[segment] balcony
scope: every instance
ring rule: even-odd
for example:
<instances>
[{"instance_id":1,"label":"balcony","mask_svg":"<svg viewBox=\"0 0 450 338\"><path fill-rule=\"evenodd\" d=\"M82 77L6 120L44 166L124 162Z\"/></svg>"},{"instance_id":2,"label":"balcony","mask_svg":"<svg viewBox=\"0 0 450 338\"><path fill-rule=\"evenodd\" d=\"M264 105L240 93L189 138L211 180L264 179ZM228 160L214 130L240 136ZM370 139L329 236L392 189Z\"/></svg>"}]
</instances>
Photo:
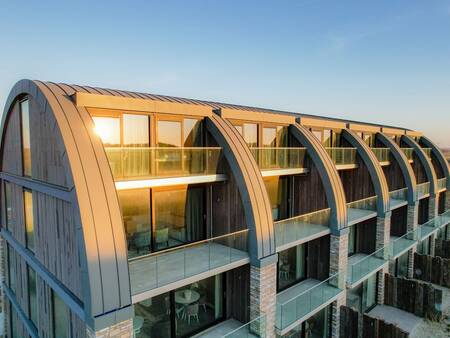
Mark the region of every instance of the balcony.
<instances>
[{"instance_id":1,"label":"balcony","mask_svg":"<svg viewBox=\"0 0 450 338\"><path fill-rule=\"evenodd\" d=\"M373 152L377 158L381 166L385 166L390 164L389 153L390 155L390 149L388 148L371 148Z\"/></svg>"},{"instance_id":2,"label":"balcony","mask_svg":"<svg viewBox=\"0 0 450 338\"><path fill-rule=\"evenodd\" d=\"M300 174L306 173L309 171L305 168L304 161L306 153L306 148L285 147L271 148L266 147L262 148L249 148L256 161L261 171L263 177Z\"/></svg>"},{"instance_id":3,"label":"balcony","mask_svg":"<svg viewBox=\"0 0 450 338\"><path fill-rule=\"evenodd\" d=\"M283 335L315 313L335 300L343 291L337 287L340 274L336 274L324 281L320 281L315 279L307 279L278 294L277 296L276 315L276 327L278 335Z\"/></svg>"},{"instance_id":4,"label":"balcony","mask_svg":"<svg viewBox=\"0 0 450 338\"><path fill-rule=\"evenodd\" d=\"M448 210L438 216L438 220L439 219L436 223L438 227L443 227L448 224L450 223L450 210Z\"/></svg>"},{"instance_id":5,"label":"balcony","mask_svg":"<svg viewBox=\"0 0 450 338\"><path fill-rule=\"evenodd\" d=\"M329 225L330 213L330 209L324 209L322 210L302 215L279 221L274 222L276 247L277 247L277 251L281 251L328 234L330 233Z\"/></svg>"},{"instance_id":6,"label":"balcony","mask_svg":"<svg viewBox=\"0 0 450 338\"><path fill-rule=\"evenodd\" d=\"M357 253L349 257L348 258L347 283L348 287L351 288L358 284L372 275L381 269L387 264L387 260L384 259L386 250L384 247L369 255L362 253Z\"/></svg>"},{"instance_id":7,"label":"balcony","mask_svg":"<svg viewBox=\"0 0 450 338\"><path fill-rule=\"evenodd\" d=\"M105 149L113 176L116 181L116 188L136 188L142 186L136 186L136 181L147 181L145 187L153 186L157 186L161 179L167 182L174 178L190 178L185 182L174 181L174 184L210 182L225 180L224 175L218 175L218 166L221 155L221 148L178 148L160 147L156 148L140 147L105 147Z\"/></svg>"},{"instance_id":8,"label":"balcony","mask_svg":"<svg viewBox=\"0 0 450 338\"><path fill-rule=\"evenodd\" d=\"M404 188L392 191L389 192L390 198L390 210L393 210L403 206L407 205L407 196L408 188Z\"/></svg>"},{"instance_id":9,"label":"balcony","mask_svg":"<svg viewBox=\"0 0 450 338\"><path fill-rule=\"evenodd\" d=\"M248 229L172 248L166 250L155 252L147 255L129 259L129 269L132 295L137 302L155 295L147 293L153 289L157 293L156 289L192 277L202 274L202 278L206 278L210 276L249 263L249 256L247 252L247 237ZM146 293L141 297L138 295L143 293Z\"/></svg>"},{"instance_id":10,"label":"balcony","mask_svg":"<svg viewBox=\"0 0 450 338\"><path fill-rule=\"evenodd\" d=\"M348 218L348 226L350 226L361 222L377 216L377 196L374 196L348 203L347 202Z\"/></svg>"},{"instance_id":11,"label":"balcony","mask_svg":"<svg viewBox=\"0 0 450 338\"><path fill-rule=\"evenodd\" d=\"M357 167L356 160L356 155L357 151L356 148L325 148L325 149L331 158L335 165L337 170L353 169Z\"/></svg>"},{"instance_id":12,"label":"balcony","mask_svg":"<svg viewBox=\"0 0 450 338\"><path fill-rule=\"evenodd\" d=\"M430 148L422 148L422 149L426 154L429 159L431 159L431 157L432 149Z\"/></svg>"},{"instance_id":13,"label":"balcony","mask_svg":"<svg viewBox=\"0 0 450 338\"><path fill-rule=\"evenodd\" d=\"M416 197L419 201L421 199L429 196L430 188L430 183L428 182L424 182L426 183L417 184L416 189Z\"/></svg>"},{"instance_id":14,"label":"balcony","mask_svg":"<svg viewBox=\"0 0 450 338\"><path fill-rule=\"evenodd\" d=\"M401 149L404 153L410 163L413 163L413 159L414 149L412 148L401 148Z\"/></svg>"},{"instance_id":15,"label":"balcony","mask_svg":"<svg viewBox=\"0 0 450 338\"><path fill-rule=\"evenodd\" d=\"M394 259L400 256L407 251L417 244L417 238L418 230L416 229L408 232L401 237L391 236L389 247L389 258Z\"/></svg>"},{"instance_id":16,"label":"balcony","mask_svg":"<svg viewBox=\"0 0 450 338\"><path fill-rule=\"evenodd\" d=\"M436 221L437 220L433 219L423 224L418 226L417 231L417 237L419 241L422 241L438 231L439 226L436 226Z\"/></svg>"},{"instance_id":17,"label":"balcony","mask_svg":"<svg viewBox=\"0 0 450 338\"><path fill-rule=\"evenodd\" d=\"M447 180L444 176L444 178L439 178L437 181L437 188L439 192L441 192L446 190L446 186Z\"/></svg>"},{"instance_id":18,"label":"balcony","mask_svg":"<svg viewBox=\"0 0 450 338\"><path fill-rule=\"evenodd\" d=\"M258 317L245 324L241 325L227 333L225 332L221 333L217 332L208 332L207 337L237 338L266 338L266 320L264 315L259 317ZM206 337L203 334L198 337Z\"/></svg>"}]
</instances>

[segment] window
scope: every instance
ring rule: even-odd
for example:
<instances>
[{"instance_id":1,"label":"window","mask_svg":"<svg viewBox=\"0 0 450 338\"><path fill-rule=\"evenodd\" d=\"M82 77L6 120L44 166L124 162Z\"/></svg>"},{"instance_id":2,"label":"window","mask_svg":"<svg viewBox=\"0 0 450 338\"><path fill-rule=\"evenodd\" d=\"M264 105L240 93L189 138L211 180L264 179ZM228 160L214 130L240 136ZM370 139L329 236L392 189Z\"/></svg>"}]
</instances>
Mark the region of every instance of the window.
<instances>
[{"instance_id":1,"label":"window","mask_svg":"<svg viewBox=\"0 0 450 338\"><path fill-rule=\"evenodd\" d=\"M430 242L432 238L431 239L431 236L419 242L417 249L417 252L420 254L427 255L431 255L431 250Z\"/></svg>"},{"instance_id":2,"label":"window","mask_svg":"<svg viewBox=\"0 0 450 338\"><path fill-rule=\"evenodd\" d=\"M29 100L25 100L20 103L21 121L22 146L23 173L24 176L32 176L31 159L30 133L29 107Z\"/></svg>"},{"instance_id":3,"label":"window","mask_svg":"<svg viewBox=\"0 0 450 338\"><path fill-rule=\"evenodd\" d=\"M5 181L4 183L5 193L5 205L6 217L6 221L5 226L6 224L6 229L11 230L13 220L12 195L13 195L12 191L12 187L11 183Z\"/></svg>"},{"instance_id":4,"label":"window","mask_svg":"<svg viewBox=\"0 0 450 338\"><path fill-rule=\"evenodd\" d=\"M279 292L303 280L306 278L307 258L307 245L306 243L288 249L280 252L279 254L278 267L278 292Z\"/></svg>"},{"instance_id":5,"label":"window","mask_svg":"<svg viewBox=\"0 0 450 338\"><path fill-rule=\"evenodd\" d=\"M332 145L331 138L332 140L332 134L331 130L325 129L323 131L323 139L322 143L324 147L331 147Z\"/></svg>"},{"instance_id":6,"label":"window","mask_svg":"<svg viewBox=\"0 0 450 338\"><path fill-rule=\"evenodd\" d=\"M16 259L14 250L11 248L9 244L7 244L7 249L8 269L8 277L9 277L8 281L9 287L13 293L16 293Z\"/></svg>"},{"instance_id":7,"label":"window","mask_svg":"<svg viewBox=\"0 0 450 338\"><path fill-rule=\"evenodd\" d=\"M356 247L357 225L352 225L354 226L350 226L349 232L348 247L348 256L350 256L356 253Z\"/></svg>"},{"instance_id":8,"label":"window","mask_svg":"<svg viewBox=\"0 0 450 338\"><path fill-rule=\"evenodd\" d=\"M315 130L311 129L312 134L321 142L322 142L322 131L320 130Z\"/></svg>"},{"instance_id":9,"label":"window","mask_svg":"<svg viewBox=\"0 0 450 338\"><path fill-rule=\"evenodd\" d=\"M202 121L197 119L190 119L186 118L184 119L183 134L183 143L184 147L202 147L203 143Z\"/></svg>"},{"instance_id":10,"label":"window","mask_svg":"<svg viewBox=\"0 0 450 338\"><path fill-rule=\"evenodd\" d=\"M257 147L258 145L258 127L256 124L244 123L243 126L243 133L244 139L248 146L249 147Z\"/></svg>"},{"instance_id":11,"label":"window","mask_svg":"<svg viewBox=\"0 0 450 338\"><path fill-rule=\"evenodd\" d=\"M95 126L95 131L100 137L105 147L116 147L121 145L121 141L120 118L116 117L104 117L94 116L93 119Z\"/></svg>"},{"instance_id":12,"label":"window","mask_svg":"<svg viewBox=\"0 0 450 338\"><path fill-rule=\"evenodd\" d=\"M355 287L347 291L347 306L355 309L360 312L365 312L369 311L376 305L377 287L377 274L374 274L366 280Z\"/></svg>"},{"instance_id":13,"label":"window","mask_svg":"<svg viewBox=\"0 0 450 338\"><path fill-rule=\"evenodd\" d=\"M272 213L273 220L278 220L285 219L289 217L289 177L285 176L279 176L268 179L265 179L264 182L268 193L269 199L271 203Z\"/></svg>"},{"instance_id":14,"label":"window","mask_svg":"<svg viewBox=\"0 0 450 338\"><path fill-rule=\"evenodd\" d=\"M157 123L157 147L181 147L182 145L181 121L167 121L159 120Z\"/></svg>"},{"instance_id":15,"label":"window","mask_svg":"<svg viewBox=\"0 0 450 338\"><path fill-rule=\"evenodd\" d=\"M35 246L34 225L33 212L33 205L32 192L28 190L24 190L24 210L25 214L26 236L26 247L33 252L34 252Z\"/></svg>"},{"instance_id":16,"label":"window","mask_svg":"<svg viewBox=\"0 0 450 338\"><path fill-rule=\"evenodd\" d=\"M69 337L68 330L69 318L66 306L59 296L54 292L52 292L53 312L53 329L54 337L63 338Z\"/></svg>"},{"instance_id":17,"label":"window","mask_svg":"<svg viewBox=\"0 0 450 338\"><path fill-rule=\"evenodd\" d=\"M38 315L37 314L38 309L37 302L37 286L36 275L35 271L28 266L27 268L28 280L28 299L29 309L30 319L36 327L37 327L38 320L37 322Z\"/></svg>"}]
</instances>

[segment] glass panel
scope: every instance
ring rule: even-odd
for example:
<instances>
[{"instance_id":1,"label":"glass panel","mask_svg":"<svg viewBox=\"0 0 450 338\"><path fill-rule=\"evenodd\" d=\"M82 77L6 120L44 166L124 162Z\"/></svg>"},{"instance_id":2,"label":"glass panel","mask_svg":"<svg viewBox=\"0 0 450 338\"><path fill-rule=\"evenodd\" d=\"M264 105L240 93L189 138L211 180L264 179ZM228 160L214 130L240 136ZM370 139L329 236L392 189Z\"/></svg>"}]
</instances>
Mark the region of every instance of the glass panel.
<instances>
[{"instance_id":1,"label":"glass panel","mask_svg":"<svg viewBox=\"0 0 450 338\"><path fill-rule=\"evenodd\" d=\"M364 134L364 140L369 147L373 147L374 145L374 139L372 135L373 134Z\"/></svg>"},{"instance_id":2,"label":"glass panel","mask_svg":"<svg viewBox=\"0 0 450 338\"><path fill-rule=\"evenodd\" d=\"M20 103L21 117L22 142L23 171L23 176L31 176L32 172L31 163L31 156L30 135L30 131L29 108L29 100L25 100Z\"/></svg>"},{"instance_id":3,"label":"glass panel","mask_svg":"<svg viewBox=\"0 0 450 338\"><path fill-rule=\"evenodd\" d=\"M155 251L183 244L184 243L197 241L206 238L206 234L204 220L204 188L184 188L175 190L159 191L154 191L154 234L153 238Z\"/></svg>"},{"instance_id":4,"label":"glass panel","mask_svg":"<svg viewBox=\"0 0 450 338\"><path fill-rule=\"evenodd\" d=\"M322 131L320 130L311 130L311 131L316 138L321 142L322 142Z\"/></svg>"},{"instance_id":5,"label":"glass panel","mask_svg":"<svg viewBox=\"0 0 450 338\"><path fill-rule=\"evenodd\" d=\"M273 128L264 127L263 130L263 147L276 147L277 145L276 141L277 139L277 130L274 126Z\"/></svg>"},{"instance_id":6,"label":"glass panel","mask_svg":"<svg viewBox=\"0 0 450 338\"><path fill-rule=\"evenodd\" d=\"M363 283L363 295L362 299L363 303L362 305L363 311L366 311L372 307L376 304L376 294L377 276L378 275L374 274L365 281Z\"/></svg>"},{"instance_id":7,"label":"glass panel","mask_svg":"<svg viewBox=\"0 0 450 338\"><path fill-rule=\"evenodd\" d=\"M171 337L171 314L172 310L171 306L170 293L165 293L135 304L134 309L135 314L133 320L134 336L142 338L166 338ZM178 317L181 313L177 313L177 309L175 309Z\"/></svg>"},{"instance_id":8,"label":"glass panel","mask_svg":"<svg viewBox=\"0 0 450 338\"><path fill-rule=\"evenodd\" d=\"M397 258L397 272L396 276L398 277L402 277L406 278L408 274L407 275L408 269L408 252L404 253L404 254Z\"/></svg>"},{"instance_id":9,"label":"glass panel","mask_svg":"<svg viewBox=\"0 0 450 338\"><path fill-rule=\"evenodd\" d=\"M263 127L263 147L267 147L271 149L262 153L261 164L262 167L266 168L275 167L276 165L276 151L275 147L277 146L276 142L277 138L277 128L271 128Z\"/></svg>"},{"instance_id":10,"label":"glass panel","mask_svg":"<svg viewBox=\"0 0 450 338\"><path fill-rule=\"evenodd\" d=\"M238 132L242 135L243 135L243 126L239 125L236 125L234 126Z\"/></svg>"},{"instance_id":11,"label":"glass panel","mask_svg":"<svg viewBox=\"0 0 450 338\"><path fill-rule=\"evenodd\" d=\"M177 121L157 121L157 147L181 147L182 143L181 138L181 122Z\"/></svg>"},{"instance_id":12,"label":"glass panel","mask_svg":"<svg viewBox=\"0 0 450 338\"><path fill-rule=\"evenodd\" d=\"M341 145L341 133L336 131L332 131L332 147L340 147Z\"/></svg>"},{"instance_id":13,"label":"glass panel","mask_svg":"<svg viewBox=\"0 0 450 338\"><path fill-rule=\"evenodd\" d=\"M184 119L184 147L201 147L203 144L202 121L201 120L193 119Z\"/></svg>"},{"instance_id":14,"label":"glass panel","mask_svg":"<svg viewBox=\"0 0 450 338\"><path fill-rule=\"evenodd\" d=\"M11 183L4 181L5 187L5 199L6 219L6 229L10 230L12 225L13 218L12 211L13 213L12 206L12 202L11 204L12 198L12 187Z\"/></svg>"},{"instance_id":15,"label":"glass panel","mask_svg":"<svg viewBox=\"0 0 450 338\"><path fill-rule=\"evenodd\" d=\"M128 253L128 257L132 258L138 256L148 254L151 249L151 230L150 207L150 193L149 189L138 189L134 190L119 190L118 193L119 201L121 208L127 241Z\"/></svg>"},{"instance_id":16,"label":"glass panel","mask_svg":"<svg viewBox=\"0 0 450 338\"><path fill-rule=\"evenodd\" d=\"M271 204L272 208L272 214L273 220L277 220L284 219L288 217L288 181L288 177L277 177L273 178L264 180Z\"/></svg>"},{"instance_id":17,"label":"glass panel","mask_svg":"<svg viewBox=\"0 0 450 338\"><path fill-rule=\"evenodd\" d=\"M323 140L322 142L323 146L327 147L331 147L332 143L331 142L331 130L326 129L324 130L323 131Z\"/></svg>"},{"instance_id":18,"label":"glass panel","mask_svg":"<svg viewBox=\"0 0 450 338\"><path fill-rule=\"evenodd\" d=\"M223 280L222 275L217 275L212 277L199 281L181 288L174 291L174 298L175 312L180 314L176 318L176 337L185 337L210 325L220 319L224 316L223 307Z\"/></svg>"},{"instance_id":19,"label":"glass panel","mask_svg":"<svg viewBox=\"0 0 450 338\"><path fill-rule=\"evenodd\" d=\"M24 190L24 205L25 213L26 235L26 245L28 249L34 252L35 246L34 230L33 207L32 192L27 190Z\"/></svg>"},{"instance_id":20,"label":"glass panel","mask_svg":"<svg viewBox=\"0 0 450 338\"><path fill-rule=\"evenodd\" d=\"M283 290L292 285L306 278L306 244L303 244L296 246L280 252L279 254L278 267L278 291Z\"/></svg>"},{"instance_id":21,"label":"glass panel","mask_svg":"<svg viewBox=\"0 0 450 338\"><path fill-rule=\"evenodd\" d=\"M8 267L9 284L9 288L14 292L12 293L16 293L16 265L15 254L14 249L11 248L9 244L7 244Z\"/></svg>"},{"instance_id":22,"label":"glass panel","mask_svg":"<svg viewBox=\"0 0 450 338\"><path fill-rule=\"evenodd\" d=\"M93 119L95 126L95 130L101 139L105 147L120 146L121 143L120 118L110 117L102 117L94 116Z\"/></svg>"},{"instance_id":23,"label":"glass panel","mask_svg":"<svg viewBox=\"0 0 450 338\"><path fill-rule=\"evenodd\" d=\"M35 271L28 266L27 268L28 274L28 287L29 295L28 293L30 319L36 327L38 322L37 320L38 316L37 313L38 309L37 304L37 292L36 279L36 275Z\"/></svg>"},{"instance_id":24,"label":"glass panel","mask_svg":"<svg viewBox=\"0 0 450 338\"><path fill-rule=\"evenodd\" d=\"M64 338L69 337L68 329L69 319L70 321L68 314L66 305L64 303L56 293L52 292L53 310L53 322L54 336L60 338Z\"/></svg>"},{"instance_id":25,"label":"glass panel","mask_svg":"<svg viewBox=\"0 0 450 338\"><path fill-rule=\"evenodd\" d=\"M276 142L277 147L287 147L288 145L288 138L289 136L288 127L284 126L278 126L277 129L277 144Z\"/></svg>"},{"instance_id":26,"label":"glass panel","mask_svg":"<svg viewBox=\"0 0 450 338\"><path fill-rule=\"evenodd\" d=\"M354 254L356 249L356 225L352 225L354 226L350 226L349 232L348 247L348 254L349 256Z\"/></svg>"},{"instance_id":27,"label":"glass panel","mask_svg":"<svg viewBox=\"0 0 450 338\"><path fill-rule=\"evenodd\" d=\"M329 305L316 314L305 321L304 327L305 333L305 337L312 338L328 338L330 335L330 326L329 328L330 320L330 315L331 311Z\"/></svg>"},{"instance_id":28,"label":"glass panel","mask_svg":"<svg viewBox=\"0 0 450 338\"><path fill-rule=\"evenodd\" d=\"M141 115L123 114L123 145L126 147L149 147L149 118L145 115Z\"/></svg>"},{"instance_id":29,"label":"glass panel","mask_svg":"<svg viewBox=\"0 0 450 338\"><path fill-rule=\"evenodd\" d=\"M363 311L362 310L362 283L352 288L348 289L347 290L347 296L346 305L351 308L359 312Z\"/></svg>"},{"instance_id":30,"label":"glass panel","mask_svg":"<svg viewBox=\"0 0 450 338\"><path fill-rule=\"evenodd\" d=\"M244 139L248 146L251 147L257 147L258 143L258 138L257 125L255 124L244 123L243 125Z\"/></svg>"}]
</instances>

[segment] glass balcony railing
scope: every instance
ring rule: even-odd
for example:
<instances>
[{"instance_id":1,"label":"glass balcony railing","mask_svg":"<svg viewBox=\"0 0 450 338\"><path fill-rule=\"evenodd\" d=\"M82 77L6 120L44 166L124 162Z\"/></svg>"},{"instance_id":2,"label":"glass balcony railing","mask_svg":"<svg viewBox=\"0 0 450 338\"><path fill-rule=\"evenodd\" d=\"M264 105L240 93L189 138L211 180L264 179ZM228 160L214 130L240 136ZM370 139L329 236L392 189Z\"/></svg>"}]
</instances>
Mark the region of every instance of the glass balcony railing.
<instances>
[{"instance_id":1,"label":"glass balcony railing","mask_svg":"<svg viewBox=\"0 0 450 338\"><path fill-rule=\"evenodd\" d=\"M384 247L380 249L369 255L358 253L348 258L347 282L351 285L358 282L367 276L376 271L382 268L386 262L385 255L386 248Z\"/></svg>"},{"instance_id":2,"label":"glass balcony railing","mask_svg":"<svg viewBox=\"0 0 450 338\"><path fill-rule=\"evenodd\" d=\"M348 203L347 204L348 221L348 225L352 225L358 223L371 217L376 213L377 207L377 196L370 197Z\"/></svg>"},{"instance_id":3,"label":"glass balcony railing","mask_svg":"<svg viewBox=\"0 0 450 338\"><path fill-rule=\"evenodd\" d=\"M444 178L439 178L437 181L437 185L438 191L445 190L446 188L446 184L447 180L444 176Z\"/></svg>"},{"instance_id":4,"label":"glass balcony railing","mask_svg":"<svg viewBox=\"0 0 450 338\"><path fill-rule=\"evenodd\" d=\"M439 220L439 225L437 226L441 227L446 225L450 223L450 210L448 210L438 216Z\"/></svg>"},{"instance_id":5,"label":"glass balcony railing","mask_svg":"<svg viewBox=\"0 0 450 338\"><path fill-rule=\"evenodd\" d=\"M332 209L324 209L318 211L302 215L279 221L274 222L276 246L279 247L313 236L321 232L329 230L330 210Z\"/></svg>"},{"instance_id":6,"label":"glass balcony railing","mask_svg":"<svg viewBox=\"0 0 450 338\"><path fill-rule=\"evenodd\" d=\"M373 196L359 200L347 203L347 208L355 209L372 210L377 210L377 196Z\"/></svg>"},{"instance_id":7,"label":"glass balcony railing","mask_svg":"<svg viewBox=\"0 0 450 338\"><path fill-rule=\"evenodd\" d=\"M342 290L337 287L340 276L338 272L324 281L308 280L317 282L312 287L310 283L306 283L303 285L308 285L306 290L302 290L302 282L288 289L277 295L276 316L276 328L281 331L296 322L304 318L309 314L321 306L334 299ZM288 299L282 301L280 300L285 298Z\"/></svg>"},{"instance_id":8,"label":"glass balcony railing","mask_svg":"<svg viewBox=\"0 0 450 338\"><path fill-rule=\"evenodd\" d=\"M414 149L412 148L401 148L401 150L402 150L409 161L412 162L413 160Z\"/></svg>"},{"instance_id":9,"label":"glass balcony railing","mask_svg":"<svg viewBox=\"0 0 450 338\"><path fill-rule=\"evenodd\" d=\"M426 195L428 195L430 191L430 183L428 182L424 182L426 183L417 184L416 189L416 193L417 199L419 199Z\"/></svg>"},{"instance_id":10,"label":"glass balcony railing","mask_svg":"<svg viewBox=\"0 0 450 338\"><path fill-rule=\"evenodd\" d=\"M377 158L380 163L384 163L389 162L389 158L390 150L389 148L371 148Z\"/></svg>"},{"instance_id":11,"label":"glass balcony railing","mask_svg":"<svg viewBox=\"0 0 450 338\"><path fill-rule=\"evenodd\" d=\"M424 240L426 238L432 234L433 232L437 231L436 227L435 226L435 222L433 219L433 222L427 222L421 225L418 225L417 232L417 239L420 241Z\"/></svg>"},{"instance_id":12,"label":"glass balcony railing","mask_svg":"<svg viewBox=\"0 0 450 338\"><path fill-rule=\"evenodd\" d=\"M408 188L403 188L399 189L392 191L389 192L390 198L391 199L400 200L405 201L403 200L407 200L407 196Z\"/></svg>"},{"instance_id":13,"label":"glass balcony railing","mask_svg":"<svg viewBox=\"0 0 450 338\"><path fill-rule=\"evenodd\" d=\"M422 148L422 150L426 153L427 157L431 159L431 155L432 149L430 148Z\"/></svg>"},{"instance_id":14,"label":"glass balcony railing","mask_svg":"<svg viewBox=\"0 0 450 338\"><path fill-rule=\"evenodd\" d=\"M304 168L304 161L306 152L306 148L290 147L283 147L273 148L265 147L263 148L250 148L251 152L259 166L260 170L270 170L291 169L295 169Z\"/></svg>"},{"instance_id":15,"label":"glass balcony railing","mask_svg":"<svg viewBox=\"0 0 450 338\"><path fill-rule=\"evenodd\" d=\"M147 255L129 259L129 268L132 296L156 288L202 273L233 263L240 261L248 262L247 241L248 228L240 231L164 250L152 253Z\"/></svg>"},{"instance_id":16,"label":"glass balcony railing","mask_svg":"<svg viewBox=\"0 0 450 338\"><path fill-rule=\"evenodd\" d=\"M140 147L105 147L105 149L112 172L115 179L151 178L164 177L175 177L216 174L221 153L221 148L203 148L205 147L189 148L157 147L158 148Z\"/></svg>"},{"instance_id":17,"label":"glass balcony railing","mask_svg":"<svg viewBox=\"0 0 450 338\"><path fill-rule=\"evenodd\" d=\"M339 148L337 147L333 148L327 147L329 148L325 148L327 152L337 167L338 166L352 165L356 164L356 152L357 154L356 148Z\"/></svg>"},{"instance_id":18,"label":"glass balcony railing","mask_svg":"<svg viewBox=\"0 0 450 338\"><path fill-rule=\"evenodd\" d=\"M415 229L408 232L402 236L401 237L397 237L391 236L391 239L389 245L389 256L390 258L395 257L407 250L408 250L417 243L418 231L419 230Z\"/></svg>"},{"instance_id":19,"label":"glass balcony railing","mask_svg":"<svg viewBox=\"0 0 450 338\"><path fill-rule=\"evenodd\" d=\"M265 314L252 320L246 324L222 336L222 338L266 338L266 321Z\"/></svg>"}]
</instances>

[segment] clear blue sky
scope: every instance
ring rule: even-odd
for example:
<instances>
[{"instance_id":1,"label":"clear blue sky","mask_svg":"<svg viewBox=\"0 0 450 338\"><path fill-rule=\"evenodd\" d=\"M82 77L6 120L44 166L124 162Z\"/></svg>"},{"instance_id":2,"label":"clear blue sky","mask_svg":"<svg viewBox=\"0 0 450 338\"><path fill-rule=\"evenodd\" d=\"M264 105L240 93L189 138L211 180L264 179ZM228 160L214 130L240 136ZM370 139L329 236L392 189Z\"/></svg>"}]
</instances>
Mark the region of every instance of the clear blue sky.
<instances>
[{"instance_id":1,"label":"clear blue sky","mask_svg":"<svg viewBox=\"0 0 450 338\"><path fill-rule=\"evenodd\" d=\"M20 78L40 79L228 102L403 126L423 131L442 146L450 146L450 0L350 0L244 1L98 1L24 1L0 0L0 104L2 108L11 86Z\"/></svg>"}]
</instances>

